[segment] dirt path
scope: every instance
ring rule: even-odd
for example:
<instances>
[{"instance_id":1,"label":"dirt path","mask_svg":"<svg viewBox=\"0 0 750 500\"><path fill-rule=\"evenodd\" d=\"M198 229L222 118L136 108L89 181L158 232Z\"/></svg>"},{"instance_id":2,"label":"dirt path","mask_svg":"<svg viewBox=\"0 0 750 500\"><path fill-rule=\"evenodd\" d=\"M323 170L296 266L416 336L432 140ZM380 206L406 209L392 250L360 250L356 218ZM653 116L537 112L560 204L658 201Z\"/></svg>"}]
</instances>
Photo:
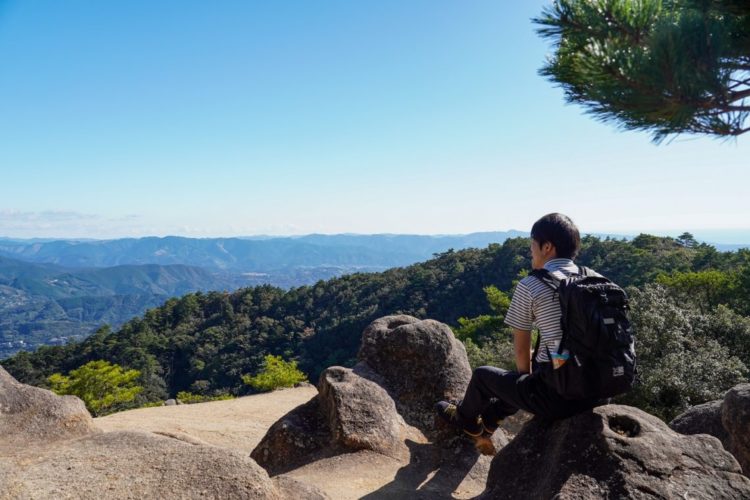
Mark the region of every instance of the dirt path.
<instances>
[{"instance_id":1,"label":"dirt path","mask_svg":"<svg viewBox=\"0 0 750 500\"><path fill-rule=\"evenodd\" d=\"M195 404L146 408L122 412L95 419L95 424L105 432L117 430L140 430L180 436L186 435L213 445L234 449L249 454L263 437L270 426L283 415L295 407L308 401L318 393L314 387L300 387L300 388L280 390L269 393L243 397L231 400Z\"/></svg>"}]
</instances>

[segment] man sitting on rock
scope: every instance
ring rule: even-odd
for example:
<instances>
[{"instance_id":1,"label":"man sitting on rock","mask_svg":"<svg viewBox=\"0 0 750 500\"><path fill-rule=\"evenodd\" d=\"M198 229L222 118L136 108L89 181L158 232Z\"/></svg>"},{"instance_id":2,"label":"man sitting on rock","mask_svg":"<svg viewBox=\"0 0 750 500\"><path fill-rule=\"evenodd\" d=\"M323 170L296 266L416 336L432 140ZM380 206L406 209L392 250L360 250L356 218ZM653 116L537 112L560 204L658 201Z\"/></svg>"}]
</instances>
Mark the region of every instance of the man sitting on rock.
<instances>
[{"instance_id":1,"label":"man sitting on rock","mask_svg":"<svg viewBox=\"0 0 750 500\"><path fill-rule=\"evenodd\" d=\"M562 337L561 308L554 291L537 277L527 276L518 283L504 322L512 328L517 371L511 371L489 366L481 366L474 371L463 400L456 404L441 400L436 406L438 416L478 440L490 437L503 419L522 409L534 414L553 419L564 418L595 406L598 399L571 400L563 398L537 376L551 360L548 353L556 353ZM539 219L531 229L532 269L545 269L560 280L580 272L573 261L580 248L580 233L569 217L553 212ZM531 331L534 326L540 331L539 347L532 361ZM589 270L589 275L597 275Z\"/></svg>"}]
</instances>

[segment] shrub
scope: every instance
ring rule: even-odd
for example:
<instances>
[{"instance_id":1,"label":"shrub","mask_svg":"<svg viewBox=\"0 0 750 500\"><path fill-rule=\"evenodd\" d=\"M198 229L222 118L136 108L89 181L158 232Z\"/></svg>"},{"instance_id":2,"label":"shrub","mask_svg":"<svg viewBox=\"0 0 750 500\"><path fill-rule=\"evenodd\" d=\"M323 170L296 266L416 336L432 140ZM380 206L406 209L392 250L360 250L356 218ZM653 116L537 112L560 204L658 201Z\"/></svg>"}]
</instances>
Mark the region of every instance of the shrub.
<instances>
[{"instance_id":1,"label":"shrub","mask_svg":"<svg viewBox=\"0 0 750 500\"><path fill-rule=\"evenodd\" d=\"M137 408L144 408L159 407L164 406L164 402L162 401L154 401L152 402L147 402L142 404Z\"/></svg>"},{"instance_id":2,"label":"shrub","mask_svg":"<svg viewBox=\"0 0 750 500\"><path fill-rule=\"evenodd\" d=\"M473 342L470 338L465 340L464 343L471 368L475 369L481 366L494 366L509 370L515 370L515 358L514 347L511 339L503 337L496 337L491 339L487 339L481 346Z\"/></svg>"},{"instance_id":3,"label":"shrub","mask_svg":"<svg viewBox=\"0 0 750 500\"><path fill-rule=\"evenodd\" d=\"M196 394L189 392L185 391L181 391L177 393L176 399L183 404L190 404L207 402L214 401L227 400L234 399L234 396L228 393L223 393L211 396L212 395L204 395Z\"/></svg>"},{"instance_id":4,"label":"shrub","mask_svg":"<svg viewBox=\"0 0 750 500\"><path fill-rule=\"evenodd\" d=\"M661 285L646 285L643 290L631 289L631 319L636 333L636 352L638 356L638 373L637 384L631 392L620 399L622 403L634 405L667 421L691 406L718 399L731 387L746 380L747 366L717 339L707 336L706 325L718 322L710 320L712 315L701 314L696 306L677 302ZM725 315L725 311L720 310L718 314Z\"/></svg>"},{"instance_id":5,"label":"shrub","mask_svg":"<svg viewBox=\"0 0 750 500\"><path fill-rule=\"evenodd\" d=\"M117 409L124 409L124 405L133 401L143 388L134 383L140 376L140 372L136 370L124 370L121 366L101 360L90 362L70 372L68 376L56 373L48 377L48 381L53 391L60 395L73 395L79 397L94 416L98 416L113 412Z\"/></svg>"},{"instance_id":6,"label":"shrub","mask_svg":"<svg viewBox=\"0 0 750 500\"><path fill-rule=\"evenodd\" d=\"M287 387L292 387L299 382L307 381L306 375L298 369L296 361L284 361L280 356L266 355L262 369L256 376L244 375L241 380L253 388L259 391L270 391L278 388Z\"/></svg>"},{"instance_id":7,"label":"shrub","mask_svg":"<svg viewBox=\"0 0 750 500\"><path fill-rule=\"evenodd\" d=\"M460 340L464 341L470 340L481 345L487 340L492 340L498 333L506 330L503 321L511 300L508 295L491 285L483 288L487 300L490 308L495 314L491 315L482 315L472 318L459 317L458 322L458 327L453 328L454 335Z\"/></svg>"}]
</instances>

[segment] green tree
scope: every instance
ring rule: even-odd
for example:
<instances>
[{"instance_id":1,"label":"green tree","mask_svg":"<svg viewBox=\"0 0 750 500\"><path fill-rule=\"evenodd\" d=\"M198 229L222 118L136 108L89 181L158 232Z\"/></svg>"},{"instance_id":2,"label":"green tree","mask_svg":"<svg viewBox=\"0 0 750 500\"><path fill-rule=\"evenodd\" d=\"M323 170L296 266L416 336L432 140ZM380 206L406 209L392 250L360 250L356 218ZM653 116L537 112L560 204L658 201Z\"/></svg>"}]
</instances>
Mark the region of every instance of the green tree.
<instances>
[{"instance_id":1,"label":"green tree","mask_svg":"<svg viewBox=\"0 0 750 500\"><path fill-rule=\"evenodd\" d=\"M82 399L89 411L96 417L110 412L119 405L132 402L144 388L135 384L140 375L138 370L124 370L121 366L101 360L90 362L70 372L68 376L56 373L48 377L48 381L53 391L60 395L73 395Z\"/></svg>"},{"instance_id":2,"label":"green tree","mask_svg":"<svg viewBox=\"0 0 750 500\"><path fill-rule=\"evenodd\" d=\"M685 232L676 238L677 242L684 247L689 248L694 248L699 244L692 234L688 232Z\"/></svg>"},{"instance_id":3,"label":"green tree","mask_svg":"<svg viewBox=\"0 0 750 500\"><path fill-rule=\"evenodd\" d=\"M691 303L697 307L700 311L705 313L721 304L730 304L733 300L737 293L737 278L736 273L724 272L716 270L704 270L696 272L675 272L670 275L663 274L657 277L656 282L669 288L673 296L684 302Z\"/></svg>"},{"instance_id":4,"label":"green tree","mask_svg":"<svg viewBox=\"0 0 750 500\"><path fill-rule=\"evenodd\" d=\"M483 288L490 308L495 314L493 315L482 315L472 318L468 318L462 317L458 319L459 326L453 329L455 337L463 341L470 340L482 344L484 339L492 338L500 332L506 330L503 321L510 304L510 296L492 285Z\"/></svg>"},{"instance_id":5,"label":"green tree","mask_svg":"<svg viewBox=\"0 0 750 500\"><path fill-rule=\"evenodd\" d=\"M481 366L493 366L509 370L516 370L515 353L512 338L508 335L503 336L499 335L492 338L486 339L480 347L469 338L464 341L464 345L466 349L467 355L471 368L475 369Z\"/></svg>"},{"instance_id":6,"label":"green tree","mask_svg":"<svg viewBox=\"0 0 750 500\"><path fill-rule=\"evenodd\" d=\"M530 267L528 238L513 238L486 248L446 252L429 261L378 273L355 273L312 285L285 290L267 285L245 288L228 295L221 292L196 293L166 301L163 305L125 323L115 331L106 327L84 340L59 346L46 346L1 361L3 367L21 382L46 387L49 374L66 373L93 360L104 360L142 372L139 383L144 389L128 407L161 400L182 391L208 396L224 393L240 394L248 389L241 376L260 372L267 352L298 360L300 369L313 380L330 365L352 366L356 362L362 331L370 322L385 315L402 313L436 320L460 328L458 318L472 318L476 340L472 363L503 365L512 346L511 334L498 320L503 311L486 288L492 285L507 294ZM661 275L717 270L737 276L731 300L719 299L739 315L750 315L750 249L722 253L705 243L689 249L674 239L641 235L629 241L585 236L579 262L600 272L622 286L643 286ZM716 326L714 338L723 344L722 326ZM731 325L732 317L728 316L716 325ZM742 345L743 334L735 332L736 345ZM678 290L670 286L669 293L675 296Z\"/></svg>"},{"instance_id":7,"label":"green tree","mask_svg":"<svg viewBox=\"0 0 750 500\"><path fill-rule=\"evenodd\" d=\"M284 361L280 356L266 355L262 369L256 376L246 375L242 376L243 382L260 391L270 391L278 388L289 387L293 387L296 383L306 381L307 377L297 367L297 361Z\"/></svg>"},{"instance_id":8,"label":"green tree","mask_svg":"<svg viewBox=\"0 0 750 500\"><path fill-rule=\"evenodd\" d=\"M737 136L750 130L747 121L750 110L750 3L745 0L557 0L534 21L539 24L539 35L553 42L555 52L540 73L564 88L568 102L582 104L587 111L602 121L615 123L624 129L650 131L657 143L672 134L696 133L720 136Z\"/></svg>"},{"instance_id":9,"label":"green tree","mask_svg":"<svg viewBox=\"0 0 750 500\"><path fill-rule=\"evenodd\" d=\"M727 324L735 318L723 308L716 314L705 315L692 305L675 300L663 286L653 284L645 286L642 290L629 289L631 300L631 318L636 334L636 349L638 357L638 375L637 384L631 392L620 398L621 402L635 406L669 421L688 407L721 398L725 391L739 383L747 381L748 368L738 356L742 354L736 346L743 346L747 340L746 326L727 331Z\"/></svg>"}]
</instances>

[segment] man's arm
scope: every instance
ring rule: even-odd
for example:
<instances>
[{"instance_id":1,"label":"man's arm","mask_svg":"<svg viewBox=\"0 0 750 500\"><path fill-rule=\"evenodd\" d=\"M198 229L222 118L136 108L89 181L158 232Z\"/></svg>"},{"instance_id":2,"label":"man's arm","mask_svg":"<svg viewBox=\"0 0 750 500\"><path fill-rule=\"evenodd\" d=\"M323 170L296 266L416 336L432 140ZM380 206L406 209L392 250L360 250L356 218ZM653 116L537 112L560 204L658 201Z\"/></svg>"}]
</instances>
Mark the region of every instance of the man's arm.
<instances>
[{"instance_id":1,"label":"man's arm","mask_svg":"<svg viewBox=\"0 0 750 500\"><path fill-rule=\"evenodd\" d=\"M514 347L517 371L520 373L531 373L531 357L532 353L531 348L531 332L528 330L521 330L513 327Z\"/></svg>"}]
</instances>

